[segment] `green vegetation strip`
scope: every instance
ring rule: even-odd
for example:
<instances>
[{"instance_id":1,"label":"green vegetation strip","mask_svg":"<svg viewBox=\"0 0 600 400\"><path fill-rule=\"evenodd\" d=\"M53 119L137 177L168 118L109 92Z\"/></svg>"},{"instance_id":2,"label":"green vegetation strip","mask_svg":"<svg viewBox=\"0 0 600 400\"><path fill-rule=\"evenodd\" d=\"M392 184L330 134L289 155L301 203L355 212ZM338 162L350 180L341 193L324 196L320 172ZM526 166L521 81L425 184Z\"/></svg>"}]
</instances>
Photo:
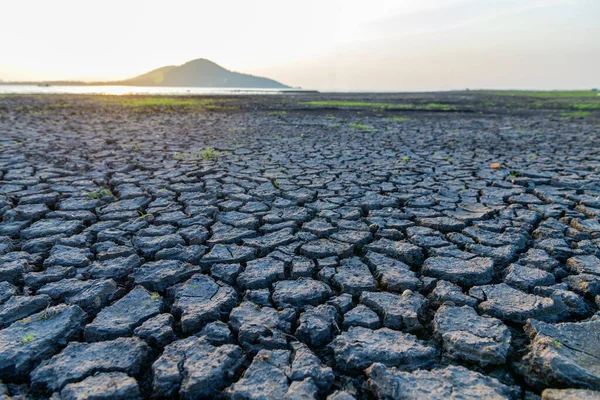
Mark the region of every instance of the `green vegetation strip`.
<instances>
[{"instance_id":1,"label":"green vegetation strip","mask_svg":"<svg viewBox=\"0 0 600 400\"><path fill-rule=\"evenodd\" d=\"M180 98L158 97L127 98L115 97L107 97L103 99L107 102L117 105L128 107L177 106L195 106L210 107L215 106L214 101L209 99L196 99Z\"/></svg>"},{"instance_id":2,"label":"green vegetation strip","mask_svg":"<svg viewBox=\"0 0 600 400\"><path fill-rule=\"evenodd\" d=\"M513 90L509 91L474 91L477 93L484 93L502 96L530 97L543 98L561 98L584 97L598 97L598 91L589 90L563 91L528 91Z\"/></svg>"},{"instance_id":3,"label":"green vegetation strip","mask_svg":"<svg viewBox=\"0 0 600 400\"><path fill-rule=\"evenodd\" d=\"M311 101L302 103L310 106L343 107L357 107L368 108L391 109L421 110L438 110L447 111L456 110L456 107L446 104L435 103L421 104L399 103L382 103L372 102L338 101Z\"/></svg>"}]
</instances>

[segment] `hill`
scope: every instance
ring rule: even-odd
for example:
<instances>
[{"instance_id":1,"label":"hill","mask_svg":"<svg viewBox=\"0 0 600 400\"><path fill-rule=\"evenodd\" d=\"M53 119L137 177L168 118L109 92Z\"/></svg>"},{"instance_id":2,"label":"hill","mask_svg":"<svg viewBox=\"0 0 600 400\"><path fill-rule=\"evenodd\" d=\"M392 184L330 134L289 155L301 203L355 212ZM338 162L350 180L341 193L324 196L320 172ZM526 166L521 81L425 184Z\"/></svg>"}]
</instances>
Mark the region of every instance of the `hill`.
<instances>
[{"instance_id":1,"label":"hill","mask_svg":"<svg viewBox=\"0 0 600 400\"><path fill-rule=\"evenodd\" d=\"M118 82L117 83L123 85L146 86L181 87L196 87L241 88L271 88L276 89L287 88L289 87L271 79L230 71L209 60L203 58L190 61L180 66L167 66L159 68L133 78Z\"/></svg>"}]
</instances>

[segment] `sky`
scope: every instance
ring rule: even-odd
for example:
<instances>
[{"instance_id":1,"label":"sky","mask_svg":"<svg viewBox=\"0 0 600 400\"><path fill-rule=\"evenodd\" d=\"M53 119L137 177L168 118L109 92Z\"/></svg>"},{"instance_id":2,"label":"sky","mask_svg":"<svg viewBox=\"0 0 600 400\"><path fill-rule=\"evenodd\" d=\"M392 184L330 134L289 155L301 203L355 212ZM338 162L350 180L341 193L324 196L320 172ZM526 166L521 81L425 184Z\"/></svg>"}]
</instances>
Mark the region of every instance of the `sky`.
<instances>
[{"instance_id":1,"label":"sky","mask_svg":"<svg viewBox=\"0 0 600 400\"><path fill-rule=\"evenodd\" d=\"M0 0L0 80L111 80L126 79L165 65L179 65L196 58L207 58L230 70L269 77L291 86L323 90L390 91L415 91L489 88L494 89L587 89L600 86L600 0L218 0L101 0Z\"/></svg>"}]
</instances>

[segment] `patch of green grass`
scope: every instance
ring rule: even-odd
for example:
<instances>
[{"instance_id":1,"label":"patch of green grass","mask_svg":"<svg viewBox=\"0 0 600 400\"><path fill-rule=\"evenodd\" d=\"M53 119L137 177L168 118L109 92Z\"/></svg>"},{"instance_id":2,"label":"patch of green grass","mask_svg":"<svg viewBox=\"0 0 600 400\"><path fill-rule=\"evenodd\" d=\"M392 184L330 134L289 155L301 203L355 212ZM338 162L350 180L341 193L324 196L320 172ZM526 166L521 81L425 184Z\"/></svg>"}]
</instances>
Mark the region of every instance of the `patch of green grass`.
<instances>
[{"instance_id":1,"label":"patch of green grass","mask_svg":"<svg viewBox=\"0 0 600 400\"><path fill-rule=\"evenodd\" d=\"M214 149L215 148L208 147L200 153L199 154L203 159L208 161L213 160L220 156L222 154Z\"/></svg>"},{"instance_id":2,"label":"patch of green grass","mask_svg":"<svg viewBox=\"0 0 600 400\"><path fill-rule=\"evenodd\" d=\"M593 110L600 109L600 102L596 103L580 103L572 104L571 107L580 110Z\"/></svg>"},{"instance_id":3,"label":"patch of green grass","mask_svg":"<svg viewBox=\"0 0 600 400\"><path fill-rule=\"evenodd\" d=\"M110 103L126 107L148 107L171 106L196 106L209 107L215 105L214 101L210 99L175 98L169 97L160 97L139 97L134 98L126 97L127 98L119 97L107 97L103 99Z\"/></svg>"},{"instance_id":4,"label":"patch of green grass","mask_svg":"<svg viewBox=\"0 0 600 400\"><path fill-rule=\"evenodd\" d=\"M553 342L552 343L555 348L559 349L563 348L563 345L557 340L553 340Z\"/></svg>"},{"instance_id":5,"label":"patch of green grass","mask_svg":"<svg viewBox=\"0 0 600 400\"><path fill-rule=\"evenodd\" d=\"M33 334L27 334L26 337L25 335L21 341L22 346L23 345L27 345L33 342L35 338L35 335Z\"/></svg>"},{"instance_id":6,"label":"patch of green grass","mask_svg":"<svg viewBox=\"0 0 600 400\"><path fill-rule=\"evenodd\" d=\"M447 104L435 103L422 104L402 103L390 103L370 102L348 101L310 101L301 103L311 106L343 107L373 108L384 109L396 109L419 110L442 110L447 111L452 110L456 110L456 107Z\"/></svg>"},{"instance_id":7,"label":"patch of green grass","mask_svg":"<svg viewBox=\"0 0 600 400\"><path fill-rule=\"evenodd\" d=\"M359 123L351 123L350 126L351 127L355 129L366 131L373 129L369 126Z\"/></svg>"},{"instance_id":8,"label":"patch of green grass","mask_svg":"<svg viewBox=\"0 0 600 400\"><path fill-rule=\"evenodd\" d=\"M274 112L269 112L269 115L272 116L283 116L287 114L287 111L272 111Z\"/></svg>"},{"instance_id":9,"label":"patch of green grass","mask_svg":"<svg viewBox=\"0 0 600 400\"><path fill-rule=\"evenodd\" d=\"M512 171L509 173L509 177L513 178L517 177L521 177L523 176L522 173L521 173L517 171Z\"/></svg>"},{"instance_id":10,"label":"patch of green grass","mask_svg":"<svg viewBox=\"0 0 600 400\"><path fill-rule=\"evenodd\" d=\"M184 160L189 158L192 156L188 153L178 153L173 155L173 158L177 160Z\"/></svg>"},{"instance_id":11,"label":"patch of green grass","mask_svg":"<svg viewBox=\"0 0 600 400\"><path fill-rule=\"evenodd\" d=\"M507 90L505 91L475 91L478 92L488 93L492 94L502 96L528 97L543 98L557 98L580 97L598 97L598 91L586 90L560 91L537 91L515 90Z\"/></svg>"},{"instance_id":12,"label":"patch of green grass","mask_svg":"<svg viewBox=\"0 0 600 400\"><path fill-rule=\"evenodd\" d=\"M113 195L109 188L105 188L101 189L97 190L99 191L87 193L87 196L92 199L96 199L100 198L104 196L111 196Z\"/></svg>"},{"instance_id":13,"label":"patch of green grass","mask_svg":"<svg viewBox=\"0 0 600 400\"><path fill-rule=\"evenodd\" d=\"M586 117L591 115L591 113L586 111L579 111L575 112L561 113L560 116L565 117Z\"/></svg>"},{"instance_id":14,"label":"patch of green grass","mask_svg":"<svg viewBox=\"0 0 600 400\"><path fill-rule=\"evenodd\" d=\"M410 118L406 117L390 117L385 119L388 120L398 122L404 122L408 120Z\"/></svg>"}]
</instances>

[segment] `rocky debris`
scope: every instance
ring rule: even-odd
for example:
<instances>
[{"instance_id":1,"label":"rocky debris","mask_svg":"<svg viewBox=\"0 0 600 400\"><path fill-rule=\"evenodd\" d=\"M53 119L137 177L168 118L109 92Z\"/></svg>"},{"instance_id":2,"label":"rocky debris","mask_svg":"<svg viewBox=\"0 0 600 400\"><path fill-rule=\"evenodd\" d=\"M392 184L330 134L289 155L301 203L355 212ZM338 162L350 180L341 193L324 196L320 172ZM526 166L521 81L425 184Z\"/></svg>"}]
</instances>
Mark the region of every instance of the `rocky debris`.
<instances>
[{"instance_id":1,"label":"rocky debris","mask_svg":"<svg viewBox=\"0 0 600 400\"><path fill-rule=\"evenodd\" d=\"M450 399L475 398L495 399L502 400L516 397L518 391L501 383L496 379L469 370L461 366L450 366L429 371L425 370L418 370L414 372L407 372L394 368L390 368L381 363L375 363L365 371L368 378L366 385L369 391L378 398L387 399L417 399L424 398L440 400Z\"/></svg>"},{"instance_id":2,"label":"rocky debris","mask_svg":"<svg viewBox=\"0 0 600 400\"><path fill-rule=\"evenodd\" d=\"M465 361L485 366L491 364L505 364L511 341L511 335L507 327L499 319L477 315L475 310L467 306L460 307L446 306L441 306L436 313L433 323L435 334L442 340L444 355L451 359Z\"/></svg>"},{"instance_id":3,"label":"rocky debris","mask_svg":"<svg viewBox=\"0 0 600 400\"><path fill-rule=\"evenodd\" d=\"M122 298L111 305L101 310L93 321L85 326L85 339L88 341L99 341L115 339L119 337L128 336L132 335L134 329L150 318L160 313L161 303L161 297L157 294L150 293L145 288L138 286Z\"/></svg>"},{"instance_id":4,"label":"rocky debris","mask_svg":"<svg viewBox=\"0 0 600 400\"><path fill-rule=\"evenodd\" d=\"M492 282L494 271L494 263L491 259L478 257L467 260L445 257L435 257L433 258L428 258L423 265L422 270L423 274L440 279L446 280L459 285L468 287L476 285L482 285Z\"/></svg>"},{"instance_id":5,"label":"rocky debris","mask_svg":"<svg viewBox=\"0 0 600 400\"><path fill-rule=\"evenodd\" d=\"M107 372L120 372L135 376L140 373L149 357L149 348L144 342L136 338L121 338L111 341L88 343L71 342L58 354L49 359L42 362L36 369L30 373L32 386L38 390L59 391L69 383L78 382L90 376L98 371Z\"/></svg>"},{"instance_id":6,"label":"rocky debris","mask_svg":"<svg viewBox=\"0 0 600 400\"><path fill-rule=\"evenodd\" d=\"M550 324L532 319L527 322L525 329L530 339L529 352L522 358L525 370L525 379L529 384L540 387L558 387L562 386L585 389L600 390L600 339L597 333L600 328L600 319L595 318L582 322Z\"/></svg>"},{"instance_id":7,"label":"rocky debris","mask_svg":"<svg viewBox=\"0 0 600 400\"><path fill-rule=\"evenodd\" d=\"M559 297L549 298L525 293L502 283L502 284L479 286L473 287L469 292L470 295L480 301L478 308L481 312L500 319L506 321L524 324L529 318L533 318L551 322L558 321L568 315L567 307Z\"/></svg>"},{"instance_id":8,"label":"rocky debris","mask_svg":"<svg viewBox=\"0 0 600 400\"><path fill-rule=\"evenodd\" d=\"M343 332L334 339L331 345L338 368L347 373L359 373L374 363L378 362L390 367L394 366L406 370L425 368L435 363L438 353L437 349L420 341L413 335L384 328L373 330L361 327L351 327L347 332Z\"/></svg>"},{"instance_id":9,"label":"rocky debris","mask_svg":"<svg viewBox=\"0 0 600 400\"><path fill-rule=\"evenodd\" d=\"M199 331L202 326L208 322L214 321L227 316L237 303L237 296L235 290L231 287L221 282L215 281L206 275L196 274L186 282L171 289L173 292L173 301L172 311L173 315L180 320L182 331L187 334Z\"/></svg>"},{"instance_id":10,"label":"rocky debris","mask_svg":"<svg viewBox=\"0 0 600 400\"><path fill-rule=\"evenodd\" d=\"M241 350L237 345L227 344L220 346L214 346L203 338L193 336L188 338L176 341L165 347L164 351L152 366L152 389L155 394L162 397L173 397L178 395L182 398L188 399L195 398L212 398L219 391L225 388L234 377L237 370L245 360Z\"/></svg>"},{"instance_id":11,"label":"rocky debris","mask_svg":"<svg viewBox=\"0 0 600 400\"><path fill-rule=\"evenodd\" d=\"M568 103L541 100L539 106L488 93L460 94L336 94L336 101L409 104L406 110L312 104L334 98L321 94L191 98L185 105L145 105L144 99L124 96L109 102L90 96L0 96L0 284L0 397L105 398L188 398L267 397L259 383L281 398L358 399L381 397L429 397L492 397L588 396L595 374L592 326L600 309L600 195L598 137L594 109L586 118L547 118L568 111ZM30 374L40 364L50 365L53 356L68 366L65 374L49 372L38 384ZM390 385L363 372L378 361L397 372L384 374ZM146 356L130 357L136 350L113 350L122 341ZM437 113L417 111L424 104L442 104ZM73 345L82 346L73 359L63 353ZM131 372L117 362L136 359ZM257 355L278 358L270 367ZM43 119L30 110L45 110Z\"/></svg>"},{"instance_id":12,"label":"rocky debris","mask_svg":"<svg viewBox=\"0 0 600 400\"><path fill-rule=\"evenodd\" d=\"M400 295L384 292L363 292L360 302L375 311L383 321L383 327L411 332L423 329L420 321L424 316L424 312L426 308L426 301L422 295L408 291Z\"/></svg>"},{"instance_id":13,"label":"rocky debris","mask_svg":"<svg viewBox=\"0 0 600 400\"><path fill-rule=\"evenodd\" d=\"M136 400L141 398L138 385L135 379L122 372L111 372L107 373L100 373L86 378L80 382L67 384L60 392L60 400L69 400L104 399L108 400L111 399Z\"/></svg>"},{"instance_id":14,"label":"rocky debris","mask_svg":"<svg viewBox=\"0 0 600 400\"><path fill-rule=\"evenodd\" d=\"M71 340L76 339L81 332L86 320L86 313L77 306L58 305L45 310L14 323L7 328L0 330L0 378L24 377L41 361L50 357L55 354Z\"/></svg>"}]
</instances>

